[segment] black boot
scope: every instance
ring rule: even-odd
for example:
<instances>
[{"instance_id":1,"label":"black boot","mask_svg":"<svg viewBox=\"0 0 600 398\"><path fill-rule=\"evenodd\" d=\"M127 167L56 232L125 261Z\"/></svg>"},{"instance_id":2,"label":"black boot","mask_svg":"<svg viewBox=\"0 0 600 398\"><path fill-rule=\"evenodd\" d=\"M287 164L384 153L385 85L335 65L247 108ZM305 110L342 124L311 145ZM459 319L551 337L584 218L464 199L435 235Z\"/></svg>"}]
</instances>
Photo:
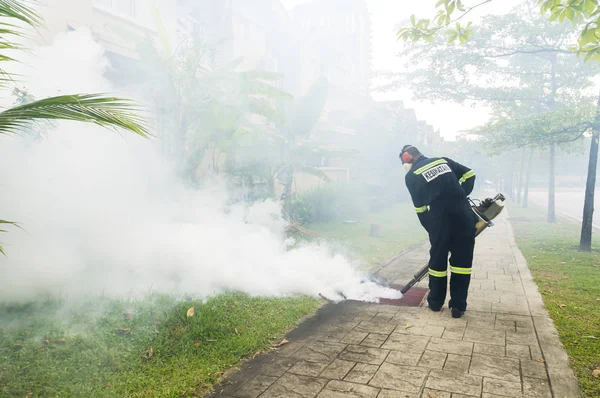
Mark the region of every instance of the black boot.
<instances>
[{"instance_id":1,"label":"black boot","mask_svg":"<svg viewBox=\"0 0 600 398\"><path fill-rule=\"evenodd\" d=\"M464 313L464 311L461 311L455 308L452 308L451 313L453 318L461 318Z\"/></svg>"}]
</instances>

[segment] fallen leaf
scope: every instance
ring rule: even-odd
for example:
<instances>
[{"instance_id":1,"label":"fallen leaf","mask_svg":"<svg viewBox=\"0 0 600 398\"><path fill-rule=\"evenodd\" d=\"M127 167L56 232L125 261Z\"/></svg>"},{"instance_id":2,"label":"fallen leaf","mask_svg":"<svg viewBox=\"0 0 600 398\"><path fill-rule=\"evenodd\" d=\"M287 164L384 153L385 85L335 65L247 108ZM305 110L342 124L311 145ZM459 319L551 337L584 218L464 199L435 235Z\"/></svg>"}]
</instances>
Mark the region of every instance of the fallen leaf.
<instances>
[{"instance_id":1,"label":"fallen leaf","mask_svg":"<svg viewBox=\"0 0 600 398\"><path fill-rule=\"evenodd\" d=\"M65 338L61 338L56 340L53 342L56 344L64 344L66 343L66 339Z\"/></svg>"},{"instance_id":2,"label":"fallen leaf","mask_svg":"<svg viewBox=\"0 0 600 398\"><path fill-rule=\"evenodd\" d=\"M125 319L128 320L132 320L133 316L133 314L129 312L123 312L122 314Z\"/></svg>"},{"instance_id":3,"label":"fallen leaf","mask_svg":"<svg viewBox=\"0 0 600 398\"><path fill-rule=\"evenodd\" d=\"M276 344L272 344L273 347L277 347L277 348L289 343L289 341L285 339L283 339L280 343Z\"/></svg>"},{"instance_id":4,"label":"fallen leaf","mask_svg":"<svg viewBox=\"0 0 600 398\"><path fill-rule=\"evenodd\" d=\"M429 398L436 398L438 397L434 394L430 392L428 392L428 394Z\"/></svg>"},{"instance_id":5,"label":"fallen leaf","mask_svg":"<svg viewBox=\"0 0 600 398\"><path fill-rule=\"evenodd\" d=\"M187 390L184 390L181 394L182 397L186 395L187 394Z\"/></svg>"},{"instance_id":6,"label":"fallen leaf","mask_svg":"<svg viewBox=\"0 0 600 398\"><path fill-rule=\"evenodd\" d=\"M600 368L598 368L592 371L592 376L596 378L600 378Z\"/></svg>"},{"instance_id":7,"label":"fallen leaf","mask_svg":"<svg viewBox=\"0 0 600 398\"><path fill-rule=\"evenodd\" d=\"M187 310L187 317L193 317L195 312L195 311L194 307L192 307Z\"/></svg>"},{"instance_id":8,"label":"fallen leaf","mask_svg":"<svg viewBox=\"0 0 600 398\"><path fill-rule=\"evenodd\" d=\"M194 344L194 347L197 348L201 346L201 344L202 343L198 342Z\"/></svg>"},{"instance_id":9,"label":"fallen leaf","mask_svg":"<svg viewBox=\"0 0 600 398\"><path fill-rule=\"evenodd\" d=\"M565 308L566 306L566 304L559 304L557 305L561 308Z\"/></svg>"},{"instance_id":10,"label":"fallen leaf","mask_svg":"<svg viewBox=\"0 0 600 398\"><path fill-rule=\"evenodd\" d=\"M237 329L238 328L234 328L235 333L239 335L239 333Z\"/></svg>"},{"instance_id":11,"label":"fallen leaf","mask_svg":"<svg viewBox=\"0 0 600 398\"><path fill-rule=\"evenodd\" d=\"M47 339L42 342L45 344L49 344L49 339L48 341Z\"/></svg>"},{"instance_id":12,"label":"fallen leaf","mask_svg":"<svg viewBox=\"0 0 600 398\"><path fill-rule=\"evenodd\" d=\"M153 349L151 345L147 351L147 354L146 355L142 355L143 358L148 359L152 357L153 355Z\"/></svg>"},{"instance_id":13,"label":"fallen leaf","mask_svg":"<svg viewBox=\"0 0 600 398\"><path fill-rule=\"evenodd\" d=\"M404 326L404 329L408 329L414 326L413 325L413 324L409 322Z\"/></svg>"},{"instance_id":14,"label":"fallen leaf","mask_svg":"<svg viewBox=\"0 0 600 398\"><path fill-rule=\"evenodd\" d=\"M25 396L28 397L32 396L33 394L33 392L26 392Z\"/></svg>"},{"instance_id":15,"label":"fallen leaf","mask_svg":"<svg viewBox=\"0 0 600 398\"><path fill-rule=\"evenodd\" d=\"M258 351L253 355L252 359L254 359L260 355L261 353L262 352Z\"/></svg>"},{"instance_id":16,"label":"fallen leaf","mask_svg":"<svg viewBox=\"0 0 600 398\"><path fill-rule=\"evenodd\" d=\"M540 363L544 363L545 361L544 359L540 358L539 358L535 360L536 362Z\"/></svg>"},{"instance_id":17,"label":"fallen leaf","mask_svg":"<svg viewBox=\"0 0 600 398\"><path fill-rule=\"evenodd\" d=\"M122 334L126 334L131 332L131 329L129 328L121 328L117 331Z\"/></svg>"}]
</instances>

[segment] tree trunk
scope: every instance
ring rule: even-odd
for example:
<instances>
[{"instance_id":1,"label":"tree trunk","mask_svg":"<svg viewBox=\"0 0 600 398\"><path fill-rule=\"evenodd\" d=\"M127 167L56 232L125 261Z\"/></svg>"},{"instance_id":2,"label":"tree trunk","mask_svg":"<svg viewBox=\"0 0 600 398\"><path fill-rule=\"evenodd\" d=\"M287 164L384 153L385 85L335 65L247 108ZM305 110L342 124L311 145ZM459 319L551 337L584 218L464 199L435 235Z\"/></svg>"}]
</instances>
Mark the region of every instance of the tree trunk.
<instances>
[{"instance_id":1,"label":"tree trunk","mask_svg":"<svg viewBox=\"0 0 600 398\"><path fill-rule=\"evenodd\" d=\"M587 251L591 251L592 245L593 214L594 212L595 189L597 168L598 154L600 135L600 129L595 126L591 141L585 195L585 199L583 211L581 235L580 240L580 250ZM596 115L596 122L600 122L600 96L599 94L598 103L598 109Z\"/></svg>"},{"instance_id":2,"label":"tree trunk","mask_svg":"<svg viewBox=\"0 0 600 398\"><path fill-rule=\"evenodd\" d=\"M550 148L550 161L549 159L550 167L549 186L548 209L548 214L547 221L550 223L556 223L555 206L555 177L556 155L556 143L552 141ZM556 58L556 54L553 54L551 62L551 83L552 91L550 101L551 110L556 110L556 94L557 90L556 71L556 66L557 62Z\"/></svg>"},{"instance_id":3,"label":"tree trunk","mask_svg":"<svg viewBox=\"0 0 600 398\"><path fill-rule=\"evenodd\" d=\"M523 174L525 163L525 158L526 152L524 147L522 150L521 162L518 174L517 198L516 204L520 204L521 202L522 189L523 179Z\"/></svg>"},{"instance_id":4,"label":"tree trunk","mask_svg":"<svg viewBox=\"0 0 600 398\"><path fill-rule=\"evenodd\" d=\"M552 143L550 146L550 153L549 164L550 168L549 173L549 182L548 205L548 210L547 221L550 223L556 223L555 202L555 176L556 154L556 144Z\"/></svg>"},{"instance_id":5,"label":"tree trunk","mask_svg":"<svg viewBox=\"0 0 600 398\"><path fill-rule=\"evenodd\" d=\"M522 207L527 209L528 205L528 198L531 175L532 167L532 162L534 153L534 149L532 148L531 147L529 156L525 182Z\"/></svg>"}]
</instances>

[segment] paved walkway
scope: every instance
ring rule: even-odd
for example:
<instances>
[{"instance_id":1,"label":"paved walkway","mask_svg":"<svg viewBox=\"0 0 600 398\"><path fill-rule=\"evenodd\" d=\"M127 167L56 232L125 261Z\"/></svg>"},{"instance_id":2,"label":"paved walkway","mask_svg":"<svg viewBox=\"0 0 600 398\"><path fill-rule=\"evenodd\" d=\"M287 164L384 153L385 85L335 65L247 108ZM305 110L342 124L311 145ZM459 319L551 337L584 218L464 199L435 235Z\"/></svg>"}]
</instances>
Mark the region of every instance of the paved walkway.
<instances>
[{"instance_id":1,"label":"paved walkway","mask_svg":"<svg viewBox=\"0 0 600 398\"><path fill-rule=\"evenodd\" d=\"M348 302L337 305L328 305L287 336L290 342L271 354L259 357L243 365L241 370L233 374L213 396L242 398L302 397L455 398L477 397L488 398L513 397L568 398L581 397L577 381L568 365L568 358L559 340L522 255L515 245L511 227L504 214L493 228L487 230L478 238L473 278L470 290L468 311L462 319L452 319L448 310L436 314L426 309ZM426 261L427 255L421 247L408 251L381 270L378 274L395 282L404 282Z\"/></svg>"}]
</instances>

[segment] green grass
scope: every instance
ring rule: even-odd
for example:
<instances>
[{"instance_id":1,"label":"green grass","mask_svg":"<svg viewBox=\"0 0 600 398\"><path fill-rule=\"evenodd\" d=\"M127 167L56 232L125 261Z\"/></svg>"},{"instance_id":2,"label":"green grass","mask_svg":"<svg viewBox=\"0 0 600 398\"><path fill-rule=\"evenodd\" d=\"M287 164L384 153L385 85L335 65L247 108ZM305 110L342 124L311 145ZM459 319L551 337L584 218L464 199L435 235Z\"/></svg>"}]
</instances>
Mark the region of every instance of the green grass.
<instances>
[{"instance_id":1,"label":"green grass","mask_svg":"<svg viewBox=\"0 0 600 398\"><path fill-rule=\"evenodd\" d=\"M183 301L164 296L152 296L140 301L120 301L103 298L75 305L58 301L11 307L0 307L0 397L168 397L197 396L208 390L221 377L222 373L258 351L269 350L272 342L280 339L283 333L296 325L299 319L314 312L320 304L317 300L297 297L278 299L252 298L237 293L215 297L206 301ZM195 316L187 317L187 312L190 307L195 307ZM144 358L150 346L154 355ZM132 313L130 319L122 313Z\"/></svg>"},{"instance_id":2,"label":"green grass","mask_svg":"<svg viewBox=\"0 0 600 398\"><path fill-rule=\"evenodd\" d=\"M580 229L578 224L563 220L555 224L545 223L545 212L538 208L523 209L513 204L508 210L515 232L517 243L526 258L550 314L558 330L560 338L568 353L572 367L578 378L585 397L600 397L600 379L592 377L592 371L600 366L600 252L585 253L577 251ZM597 234L594 243L596 249L600 248Z\"/></svg>"},{"instance_id":3,"label":"green grass","mask_svg":"<svg viewBox=\"0 0 600 398\"><path fill-rule=\"evenodd\" d=\"M346 248L350 256L362 260L368 269L378 266L384 261L410 247L427 239L427 234L420 224L411 203L399 204L388 210L371 214L356 224L330 223L312 224L307 227L319 234L319 238L336 243ZM382 227L383 237L369 237L371 224L378 224Z\"/></svg>"},{"instance_id":4,"label":"green grass","mask_svg":"<svg viewBox=\"0 0 600 398\"><path fill-rule=\"evenodd\" d=\"M7 307L0 305L0 397L173 397L200 396L222 377L223 373L259 351L269 351L272 343L276 342L302 318L315 312L322 302L310 298L294 297L279 299L253 298L240 294L226 294L203 302L182 300L167 296L150 296L138 301L117 300L99 297L75 304L73 299ZM369 266L374 266L426 238L411 205L403 204L386 211L370 215L357 224L330 223L309 226L319 233L319 238L336 243L348 249L349 253ZM384 236L380 238L368 237L371 224L381 224ZM186 314L190 307L195 307L195 315L188 318ZM150 346L154 354L147 359Z\"/></svg>"}]
</instances>

